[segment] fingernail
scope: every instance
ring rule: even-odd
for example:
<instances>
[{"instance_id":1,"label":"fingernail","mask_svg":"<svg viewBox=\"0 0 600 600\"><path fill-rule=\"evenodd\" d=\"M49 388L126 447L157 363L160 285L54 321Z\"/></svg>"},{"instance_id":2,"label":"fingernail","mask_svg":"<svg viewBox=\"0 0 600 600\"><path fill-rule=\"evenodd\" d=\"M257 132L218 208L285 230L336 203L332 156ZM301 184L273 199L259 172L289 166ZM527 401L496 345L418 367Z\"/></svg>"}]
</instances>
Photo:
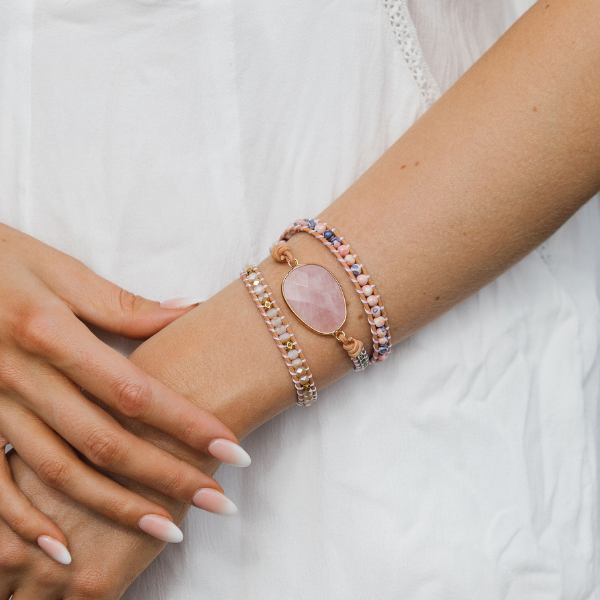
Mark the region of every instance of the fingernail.
<instances>
[{"instance_id":1,"label":"fingernail","mask_svg":"<svg viewBox=\"0 0 600 600\"><path fill-rule=\"evenodd\" d=\"M62 564L67 565L71 563L71 555L65 546L57 540L47 535L42 535L37 538L37 542L40 548L56 561Z\"/></svg>"},{"instance_id":2,"label":"fingernail","mask_svg":"<svg viewBox=\"0 0 600 600\"><path fill-rule=\"evenodd\" d=\"M195 297L182 297L168 300L160 302L160 308L167 308L176 309L185 308L202 302L202 299Z\"/></svg>"},{"instance_id":3,"label":"fingernail","mask_svg":"<svg viewBox=\"0 0 600 600\"><path fill-rule=\"evenodd\" d=\"M158 515L150 514L142 517L138 523L138 527L146 533L163 541L171 543L180 543L183 539L183 534L179 528L172 522L166 518Z\"/></svg>"},{"instance_id":4,"label":"fingernail","mask_svg":"<svg viewBox=\"0 0 600 600\"><path fill-rule=\"evenodd\" d=\"M229 440L221 438L218 438L211 441L208 447L208 451L211 455L228 464L239 467L245 467L251 465L251 458L239 445Z\"/></svg>"},{"instance_id":5,"label":"fingernail","mask_svg":"<svg viewBox=\"0 0 600 600\"><path fill-rule=\"evenodd\" d=\"M237 514L238 510L236 506L232 501L219 491L212 488L202 488L196 492L193 498L194 505L201 509L221 515L230 516Z\"/></svg>"}]
</instances>

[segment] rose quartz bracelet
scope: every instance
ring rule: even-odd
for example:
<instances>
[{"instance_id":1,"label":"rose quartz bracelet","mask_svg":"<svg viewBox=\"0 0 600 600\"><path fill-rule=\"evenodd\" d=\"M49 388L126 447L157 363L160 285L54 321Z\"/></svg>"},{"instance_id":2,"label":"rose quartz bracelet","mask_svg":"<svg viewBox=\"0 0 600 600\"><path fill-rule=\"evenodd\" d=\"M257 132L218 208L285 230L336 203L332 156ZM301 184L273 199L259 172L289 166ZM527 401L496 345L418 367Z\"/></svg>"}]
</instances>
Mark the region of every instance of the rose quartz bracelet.
<instances>
[{"instance_id":1,"label":"rose quartz bracelet","mask_svg":"<svg viewBox=\"0 0 600 600\"><path fill-rule=\"evenodd\" d=\"M391 339L388 321L386 313L374 283L364 267L343 237L332 227L327 224L316 219L302 219L292 222L279 239L283 241L289 240L296 232L305 232L320 240L336 257L350 277L361 300L368 319L373 339L374 349L370 360L374 363L383 362L388 356L391 349Z\"/></svg>"},{"instance_id":2,"label":"rose quartz bracelet","mask_svg":"<svg viewBox=\"0 0 600 600\"><path fill-rule=\"evenodd\" d=\"M297 403L302 406L308 406L317 400L317 391L312 374L305 358L288 323L273 296L268 285L256 265L246 265L240 275L261 314L279 349L293 381L298 396Z\"/></svg>"},{"instance_id":3,"label":"rose quartz bracelet","mask_svg":"<svg viewBox=\"0 0 600 600\"><path fill-rule=\"evenodd\" d=\"M285 302L293 313L307 328L321 335L330 335L340 342L352 361L356 372L368 367L369 359L362 342L347 336L342 329L347 317L346 303L343 291L335 276L326 268L317 264L299 264L286 241L280 241L271 248L271 257L278 262L287 261L290 270L283 279L281 289Z\"/></svg>"}]
</instances>

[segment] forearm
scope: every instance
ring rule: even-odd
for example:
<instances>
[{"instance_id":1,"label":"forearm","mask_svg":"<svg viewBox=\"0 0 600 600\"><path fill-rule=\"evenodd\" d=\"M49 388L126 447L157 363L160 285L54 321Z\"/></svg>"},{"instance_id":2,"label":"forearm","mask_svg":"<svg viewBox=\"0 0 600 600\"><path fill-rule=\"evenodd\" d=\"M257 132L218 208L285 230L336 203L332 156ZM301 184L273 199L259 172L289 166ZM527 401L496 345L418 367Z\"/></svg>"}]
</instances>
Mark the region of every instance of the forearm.
<instances>
[{"instance_id":1,"label":"forearm","mask_svg":"<svg viewBox=\"0 0 600 600\"><path fill-rule=\"evenodd\" d=\"M536 5L352 186L319 216L339 229L352 244L376 282L386 308L395 344L487 284L541 243L600 188L600 6L594 2L549 1ZM241 281L237 280L220 293L143 344L130 358L150 373L216 414L241 437L295 402L294 388L276 347ZM334 339L317 336L290 317L290 322L310 364L319 390L348 372L352 364ZM347 333L367 342L370 337L365 315L353 288L328 250L303 233L289 240L300 262L321 262L340 277L348 302ZM279 289L288 267L266 258L260 267L285 312Z\"/></svg>"}]
</instances>

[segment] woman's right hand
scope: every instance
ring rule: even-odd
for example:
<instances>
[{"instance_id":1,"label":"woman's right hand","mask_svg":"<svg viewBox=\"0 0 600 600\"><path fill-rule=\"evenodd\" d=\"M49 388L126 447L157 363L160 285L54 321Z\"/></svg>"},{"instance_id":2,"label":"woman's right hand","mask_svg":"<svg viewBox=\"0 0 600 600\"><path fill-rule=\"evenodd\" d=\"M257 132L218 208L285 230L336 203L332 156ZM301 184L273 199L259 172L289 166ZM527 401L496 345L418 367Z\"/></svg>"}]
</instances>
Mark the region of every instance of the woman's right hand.
<instances>
[{"instance_id":1,"label":"woman's right hand","mask_svg":"<svg viewBox=\"0 0 600 600\"><path fill-rule=\"evenodd\" d=\"M118 485L78 457L75 449L94 465L143 484L177 500L220 513L234 513L234 507L223 495L219 483L198 469L126 431L110 414L84 396L82 388L123 415L160 429L194 449L236 466L246 466L250 461L234 434L217 419L141 370L115 350L100 341L82 321L130 338L146 339L192 308L168 308L130 293L100 277L76 259L4 224L0 224L0 449L9 443L44 483L118 524L140 529L166 541L180 541L181 534L165 508ZM0 517L20 536L65 559L69 555L51 540L67 545L62 531L21 493L12 479L5 453L0 451ZM196 495L200 488L214 490Z\"/></svg>"}]
</instances>

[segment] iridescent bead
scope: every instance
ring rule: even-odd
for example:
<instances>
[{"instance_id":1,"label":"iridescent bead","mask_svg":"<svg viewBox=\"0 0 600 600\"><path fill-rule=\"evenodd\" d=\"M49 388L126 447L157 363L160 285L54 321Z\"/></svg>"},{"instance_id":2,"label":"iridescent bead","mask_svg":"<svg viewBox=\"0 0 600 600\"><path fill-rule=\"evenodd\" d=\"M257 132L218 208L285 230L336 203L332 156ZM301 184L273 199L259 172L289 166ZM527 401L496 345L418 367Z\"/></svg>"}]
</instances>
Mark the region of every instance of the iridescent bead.
<instances>
[{"instance_id":1,"label":"iridescent bead","mask_svg":"<svg viewBox=\"0 0 600 600\"><path fill-rule=\"evenodd\" d=\"M315 228L316 232L322 234L326 231L326 225L323 223L318 223Z\"/></svg>"},{"instance_id":2,"label":"iridescent bead","mask_svg":"<svg viewBox=\"0 0 600 600\"><path fill-rule=\"evenodd\" d=\"M323 234L326 240L329 241L334 237L334 235L333 231L329 230L325 230L324 234Z\"/></svg>"},{"instance_id":3,"label":"iridescent bead","mask_svg":"<svg viewBox=\"0 0 600 600\"><path fill-rule=\"evenodd\" d=\"M358 276L357 279L358 284L362 287L363 286L368 285L369 281L369 280L368 276L362 274Z\"/></svg>"},{"instance_id":4,"label":"iridescent bead","mask_svg":"<svg viewBox=\"0 0 600 600\"><path fill-rule=\"evenodd\" d=\"M367 298L367 302L370 307L374 307L377 306L378 302L378 298L376 296L372 295Z\"/></svg>"},{"instance_id":5,"label":"iridescent bead","mask_svg":"<svg viewBox=\"0 0 600 600\"><path fill-rule=\"evenodd\" d=\"M258 299L260 303L264 305L268 300L269 302L269 296L267 293L263 293L259 295Z\"/></svg>"},{"instance_id":6,"label":"iridescent bead","mask_svg":"<svg viewBox=\"0 0 600 600\"><path fill-rule=\"evenodd\" d=\"M254 288L255 293L258 295L259 295L263 293L265 288L264 287L263 285L256 285Z\"/></svg>"},{"instance_id":7,"label":"iridescent bead","mask_svg":"<svg viewBox=\"0 0 600 600\"><path fill-rule=\"evenodd\" d=\"M273 327L277 327L281 325L282 323L282 319L279 317L277 317L271 320L271 324Z\"/></svg>"},{"instance_id":8,"label":"iridescent bead","mask_svg":"<svg viewBox=\"0 0 600 600\"><path fill-rule=\"evenodd\" d=\"M295 360L299 355L298 351L294 349L295 350L290 350L287 355L290 360Z\"/></svg>"},{"instance_id":9,"label":"iridescent bead","mask_svg":"<svg viewBox=\"0 0 600 600\"><path fill-rule=\"evenodd\" d=\"M276 317L277 317L278 312L277 309L273 308L272 308L268 310L266 314L269 319L273 319Z\"/></svg>"},{"instance_id":10,"label":"iridescent bead","mask_svg":"<svg viewBox=\"0 0 600 600\"><path fill-rule=\"evenodd\" d=\"M251 272L250 274L249 272L247 279L251 282L253 282L259 279L259 277L257 273L255 272Z\"/></svg>"},{"instance_id":11,"label":"iridescent bead","mask_svg":"<svg viewBox=\"0 0 600 600\"><path fill-rule=\"evenodd\" d=\"M338 249L338 251L342 257L344 257L348 255L349 251L348 247L344 245L341 245Z\"/></svg>"},{"instance_id":12,"label":"iridescent bead","mask_svg":"<svg viewBox=\"0 0 600 600\"><path fill-rule=\"evenodd\" d=\"M303 363L303 361L299 358L297 358L292 361L292 365L295 369L296 368L302 367Z\"/></svg>"},{"instance_id":13,"label":"iridescent bead","mask_svg":"<svg viewBox=\"0 0 600 600\"><path fill-rule=\"evenodd\" d=\"M351 266L355 264L355 259L354 255L350 254L347 254L345 257L345 262L349 265ZM357 272L360 273L360 271Z\"/></svg>"},{"instance_id":14,"label":"iridescent bead","mask_svg":"<svg viewBox=\"0 0 600 600\"><path fill-rule=\"evenodd\" d=\"M291 337L289 333L284 333L278 337L281 342L285 342L291 338L289 337Z\"/></svg>"},{"instance_id":15,"label":"iridescent bead","mask_svg":"<svg viewBox=\"0 0 600 600\"><path fill-rule=\"evenodd\" d=\"M385 325L385 321L383 317L379 316L374 319L374 323L377 328L382 327Z\"/></svg>"},{"instance_id":16,"label":"iridescent bead","mask_svg":"<svg viewBox=\"0 0 600 600\"><path fill-rule=\"evenodd\" d=\"M286 327L282 325L279 325L275 330L278 335L280 335L286 332Z\"/></svg>"},{"instance_id":17,"label":"iridescent bead","mask_svg":"<svg viewBox=\"0 0 600 600\"><path fill-rule=\"evenodd\" d=\"M308 384L310 380L308 376L306 375L303 376L299 378L299 382L303 385Z\"/></svg>"},{"instance_id":18,"label":"iridescent bead","mask_svg":"<svg viewBox=\"0 0 600 600\"><path fill-rule=\"evenodd\" d=\"M296 374L299 378L305 375L306 372L304 368L300 367L294 370Z\"/></svg>"},{"instance_id":19,"label":"iridescent bead","mask_svg":"<svg viewBox=\"0 0 600 600\"><path fill-rule=\"evenodd\" d=\"M362 290L363 294L367 297L372 295L373 293L373 287L369 285L364 285L362 288Z\"/></svg>"}]
</instances>

